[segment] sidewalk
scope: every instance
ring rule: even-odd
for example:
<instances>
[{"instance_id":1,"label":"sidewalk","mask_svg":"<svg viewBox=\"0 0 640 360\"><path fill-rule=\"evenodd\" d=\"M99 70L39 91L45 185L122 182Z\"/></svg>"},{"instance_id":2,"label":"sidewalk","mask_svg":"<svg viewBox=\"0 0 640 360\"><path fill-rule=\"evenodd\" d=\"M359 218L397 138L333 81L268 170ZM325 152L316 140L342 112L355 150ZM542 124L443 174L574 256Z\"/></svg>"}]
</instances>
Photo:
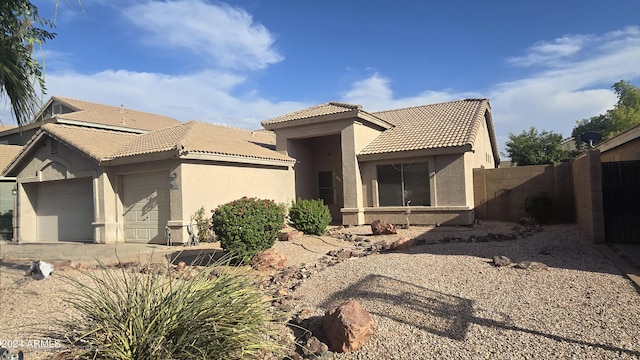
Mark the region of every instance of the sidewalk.
<instances>
[{"instance_id":1,"label":"sidewalk","mask_svg":"<svg viewBox=\"0 0 640 360\"><path fill-rule=\"evenodd\" d=\"M96 265L99 261L107 265L120 262L135 261L145 262L150 260L155 261L164 261L170 254L172 258L180 252L195 252L218 248L217 243L202 243L192 247L180 246L170 246L154 244L136 244L132 243L104 244L63 242L53 243L24 243L20 244L9 241L0 241L0 260L4 262L12 261L29 262L36 260L40 260L52 263L70 261L74 265L80 263L84 265Z\"/></svg>"}]
</instances>

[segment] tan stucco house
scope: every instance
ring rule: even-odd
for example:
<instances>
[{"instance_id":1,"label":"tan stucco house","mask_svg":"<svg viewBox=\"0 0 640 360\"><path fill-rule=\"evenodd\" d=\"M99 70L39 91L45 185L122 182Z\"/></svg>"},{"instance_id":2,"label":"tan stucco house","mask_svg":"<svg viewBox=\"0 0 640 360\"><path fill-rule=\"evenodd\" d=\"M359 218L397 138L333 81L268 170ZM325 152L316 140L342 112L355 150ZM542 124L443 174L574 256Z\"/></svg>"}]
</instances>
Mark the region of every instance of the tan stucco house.
<instances>
[{"instance_id":1,"label":"tan stucco house","mask_svg":"<svg viewBox=\"0 0 640 360\"><path fill-rule=\"evenodd\" d=\"M23 242L74 241L104 243L128 242L167 243L166 228L173 243L188 242L187 226L193 213L203 206L207 209L243 196L254 196L287 203L299 198L322 198L330 208L335 221L346 225L367 224L377 219L404 224L407 205L411 206L411 223L416 224L470 224L474 219L472 169L478 167L496 167L499 161L489 102L485 99L472 99L380 112L366 112L360 106L340 103L327 103L262 122L265 130L251 131L193 121L184 123L166 117L54 96L44 107L39 119L26 127L33 133L20 152L7 166L2 175L17 178L15 240ZM0 132L0 142L17 134Z\"/></svg>"},{"instance_id":2,"label":"tan stucco house","mask_svg":"<svg viewBox=\"0 0 640 360\"><path fill-rule=\"evenodd\" d=\"M262 125L276 134L276 150L295 159L295 193L298 198L322 198L332 211L332 215L346 225L368 224L378 219L394 223L406 223L404 213L409 205L411 209L410 222L416 224L452 224L467 225L473 223L473 168L493 168L500 165L489 101L485 99L467 99L463 100L378 112L367 112L361 106L334 102L327 103L265 121Z\"/></svg>"}]
</instances>

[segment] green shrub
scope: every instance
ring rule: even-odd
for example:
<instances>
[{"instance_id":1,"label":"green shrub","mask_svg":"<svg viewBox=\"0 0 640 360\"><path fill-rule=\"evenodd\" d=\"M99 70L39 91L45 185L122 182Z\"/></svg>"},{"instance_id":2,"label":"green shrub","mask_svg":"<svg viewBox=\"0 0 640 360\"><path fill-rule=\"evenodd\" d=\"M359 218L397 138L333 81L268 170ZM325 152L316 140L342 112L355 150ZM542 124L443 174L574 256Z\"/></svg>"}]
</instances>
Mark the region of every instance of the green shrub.
<instances>
[{"instance_id":1,"label":"green shrub","mask_svg":"<svg viewBox=\"0 0 640 360\"><path fill-rule=\"evenodd\" d=\"M327 226L332 220L330 212L328 208L321 199L313 200L306 200L300 199L298 202L293 204L289 210L289 218L293 227L307 234L323 235L325 233Z\"/></svg>"},{"instance_id":2,"label":"green shrub","mask_svg":"<svg viewBox=\"0 0 640 360\"><path fill-rule=\"evenodd\" d=\"M280 231L284 224L284 208L271 200L244 197L219 206L213 213L212 220L214 231L220 241L222 248L237 256L241 262L247 262L257 253L271 248L274 244Z\"/></svg>"},{"instance_id":3,"label":"green shrub","mask_svg":"<svg viewBox=\"0 0 640 360\"><path fill-rule=\"evenodd\" d=\"M545 192L533 192L535 193L528 194L525 198L525 211L533 217L537 221L541 223L547 222L551 217L553 209L553 205L552 200L549 194Z\"/></svg>"},{"instance_id":4,"label":"green shrub","mask_svg":"<svg viewBox=\"0 0 640 360\"><path fill-rule=\"evenodd\" d=\"M186 276L172 277L164 273L143 274L139 271L109 269L102 265L92 272L82 272L86 276L63 277L73 288L65 299L78 314L63 322L65 335L72 346L66 351L68 356L78 359L237 359L257 356L262 349L282 353L278 338L279 329L270 308L269 302L255 284L255 279L249 274L247 269L230 267L226 259L222 267L220 261L205 268L190 279ZM217 276L210 275L214 269L223 271L216 271Z\"/></svg>"}]
</instances>

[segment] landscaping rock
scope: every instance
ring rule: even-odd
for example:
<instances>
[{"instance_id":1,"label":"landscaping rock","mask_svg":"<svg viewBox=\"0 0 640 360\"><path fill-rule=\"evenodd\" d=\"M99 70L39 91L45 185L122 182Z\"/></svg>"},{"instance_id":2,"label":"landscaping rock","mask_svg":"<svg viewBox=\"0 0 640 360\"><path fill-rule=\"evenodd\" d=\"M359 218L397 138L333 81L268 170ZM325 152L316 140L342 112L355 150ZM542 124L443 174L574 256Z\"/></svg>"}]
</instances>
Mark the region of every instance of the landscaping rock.
<instances>
[{"instance_id":1,"label":"landscaping rock","mask_svg":"<svg viewBox=\"0 0 640 360\"><path fill-rule=\"evenodd\" d=\"M508 266L512 264L512 262L508 257L504 256L494 256L492 260L493 265L497 267L499 267Z\"/></svg>"},{"instance_id":2,"label":"landscaping rock","mask_svg":"<svg viewBox=\"0 0 640 360\"><path fill-rule=\"evenodd\" d=\"M384 235L397 234L397 232L396 228L394 224L389 224L381 220L377 220L371 223L371 229L373 233L373 235Z\"/></svg>"},{"instance_id":3,"label":"landscaping rock","mask_svg":"<svg viewBox=\"0 0 640 360\"><path fill-rule=\"evenodd\" d=\"M398 240L397 240L390 244L389 249L389 251L406 250L404 249L410 248L410 247L415 245L415 240L409 237L404 237Z\"/></svg>"},{"instance_id":4,"label":"landscaping rock","mask_svg":"<svg viewBox=\"0 0 640 360\"><path fill-rule=\"evenodd\" d=\"M349 259L352 255L352 251L347 249L341 249L339 250L333 250L328 253L328 255L332 256L338 259L343 260Z\"/></svg>"},{"instance_id":5,"label":"landscaping rock","mask_svg":"<svg viewBox=\"0 0 640 360\"><path fill-rule=\"evenodd\" d=\"M281 231L278 235L278 237L277 237L279 241L291 241L301 237L305 235L304 234L303 232L298 230L292 229L293 230L285 231Z\"/></svg>"},{"instance_id":6,"label":"landscaping rock","mask_svg":"<svg viewBox=\"0 0 640 360\"><path fill-rule=\"evenodd\" d=\"M277 253L272 247L271 249L265 251L257 254L252 260L252 266L256 269L260 271L270 269L281 270L285 268L287 259L283 256Z\"/></svg>"},{"instance_id":7,"label":"landscaping rock","mask_svg":"<svg viewBox=\"0 0 640 360\"><path fill-rule=\"evenodd\" d=\"M311 336L307 341L305 345L304 351L305 355L309 356L313 355L314 356L320 356L329 350L328 346L324 343L320 341L317 337Z\"/></svg>"},{"instance_id":8,"label":"landscaping rock","mask_svg":"<svg viewBox=\"0 0 640 360\"><path fill-rule=\"evenodd\" d=\"M355 351L368 341L371 336L375 333L375 324L371 316L357 301L352 299L345 302L333 308L326 312L322 320L324 332L331 350L337 352L344 352Z\"/></svg>"},{"instance_id":9,"label":"landscaping rock","mask_svg":"<svg viewBox=\"0 0 640 360\"><path fill-rule=\"evenodd\" d=\"M514 266L519 269L532 270L546 270L548 267L544 264L540 262L530 261L523 261Z\"/></svg>"}]
</instances>

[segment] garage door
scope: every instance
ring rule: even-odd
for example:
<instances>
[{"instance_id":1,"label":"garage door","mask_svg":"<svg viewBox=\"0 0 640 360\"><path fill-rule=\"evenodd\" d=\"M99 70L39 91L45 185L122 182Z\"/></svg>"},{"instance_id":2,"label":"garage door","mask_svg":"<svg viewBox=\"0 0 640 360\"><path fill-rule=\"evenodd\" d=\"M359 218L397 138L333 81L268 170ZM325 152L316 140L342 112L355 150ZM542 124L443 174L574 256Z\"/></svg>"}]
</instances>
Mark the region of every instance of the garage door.
<instances>
[{"instance_id":1,"label":"garage door","mask_svg":"<svg viewBox=\"0 0 640 360\"><path fill-rule=\"evenodd\" d=\"M147 243L166 243L164 228L168 221L170 211L168 172L158 172L123 176L122 198L124 211L124 229L126 242Z\"/></svg>"},{"instance_id":2,"label":"garage door","mask_svg":"<svg viewBox=\"0 0 640 360\"><path fill-rule=\"evenodd\" d=\"M38 184L36 208L37 220L37 235L38 241L48 242L53 241L70 241L93 242L93 228L92 223L94 218L92 182L91 178L64 180L45 182Z\"/></svg>"}]
</instances>

